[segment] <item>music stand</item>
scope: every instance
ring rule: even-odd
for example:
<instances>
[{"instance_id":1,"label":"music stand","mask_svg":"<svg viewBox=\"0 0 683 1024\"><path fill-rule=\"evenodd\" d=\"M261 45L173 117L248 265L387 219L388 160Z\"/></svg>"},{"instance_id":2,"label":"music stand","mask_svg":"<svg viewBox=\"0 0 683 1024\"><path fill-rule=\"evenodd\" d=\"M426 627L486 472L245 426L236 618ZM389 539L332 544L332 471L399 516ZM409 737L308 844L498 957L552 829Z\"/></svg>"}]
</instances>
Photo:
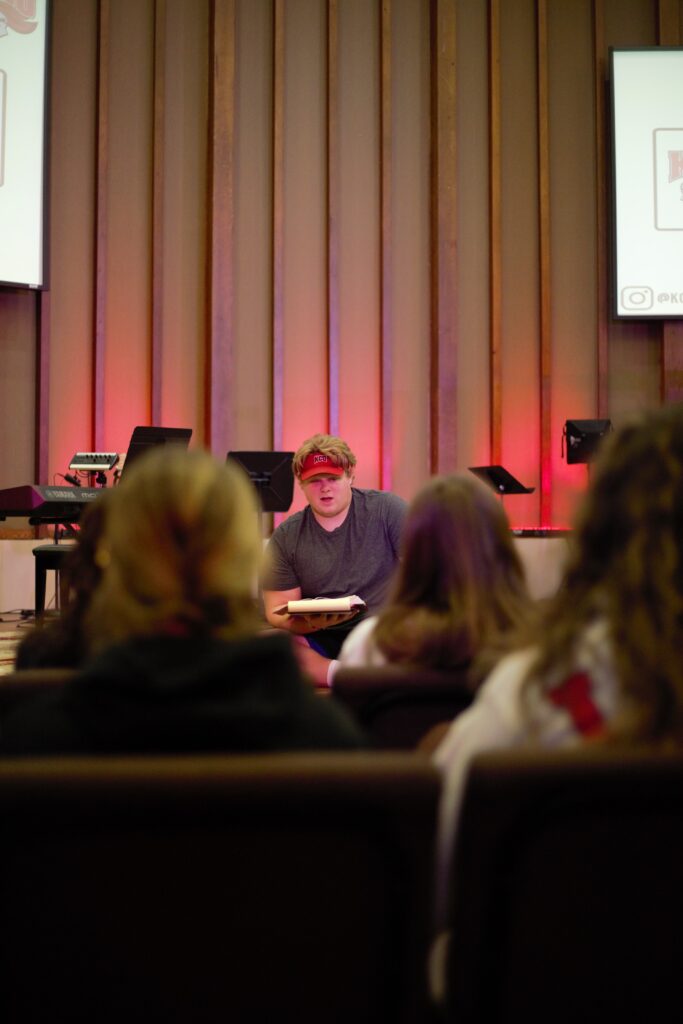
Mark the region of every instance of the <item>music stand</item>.
<instances>
[{"instance_id":1,"label":"music stand","mask_svg":"<svg viewBox=\"0 0 683 1024\"><path fill-rule=\"evenodd\" d=\"M566 460L568 464L583 463L591 462L595 457L601 441L612 429L611 419L595 419L593 420L566 420L563 432L563 448L566 452ZM566 450L564 444L566 438Z\"/></svg>"},{"instance_id":2,"label":"music stand","mask_svg":"<svg viewBox=\"0 0 683 1024\"><path fill-rule=\"evenodd\" d=\"M292 504L294 480L292 469L293 452L253 451L231 452L227 454L226 460L237 465L248 475L258 494L260 506L259 521L261 523L263 512L287 512Z\"/></svg>"},{"instance_id":3,"label":"music stand","mask_svg":"<svg viewBox=\"0 0 683 1024\"><path fill-rule=\"evenodd\" d=\"M146 426L136 426L132 433L125 459L121 472L121 477L127 467L149 449L160 445L177 444L187 448L192 434L192 428L186 428Z\"/></svg>"},{"instance_id":4,"label":"music stand","mask_svg":"<svg viewBox=\"0 0 683 1024\"><path fill-rule=\"evenodd\" d=\"M469 470L502 497L512 494L529 494L535 491L535 487L526 487L516 478L504 468L498 465L489 466L469 467Z\"/></svg>"}]
</instances>

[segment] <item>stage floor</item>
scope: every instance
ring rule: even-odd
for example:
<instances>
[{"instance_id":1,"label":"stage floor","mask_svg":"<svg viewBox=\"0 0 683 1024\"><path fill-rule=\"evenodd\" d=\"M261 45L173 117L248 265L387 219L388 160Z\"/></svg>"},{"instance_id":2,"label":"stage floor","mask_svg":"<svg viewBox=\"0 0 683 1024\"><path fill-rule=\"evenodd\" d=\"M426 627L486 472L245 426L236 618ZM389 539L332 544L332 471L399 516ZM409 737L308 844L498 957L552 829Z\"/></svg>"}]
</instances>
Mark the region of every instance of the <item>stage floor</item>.
<instances>
[{"instance_id":1,"label":"stage floor","mask_svg":"<svg viewBox=\"0 0 683 1024\"><path fill-rule=\"evenodd\" d=\"M33 616L25 617L11 613L6 613L0 617L0 675L8 674L13 668L16 648L22 637L34 624Z\"/></svg>"}]
</instances>

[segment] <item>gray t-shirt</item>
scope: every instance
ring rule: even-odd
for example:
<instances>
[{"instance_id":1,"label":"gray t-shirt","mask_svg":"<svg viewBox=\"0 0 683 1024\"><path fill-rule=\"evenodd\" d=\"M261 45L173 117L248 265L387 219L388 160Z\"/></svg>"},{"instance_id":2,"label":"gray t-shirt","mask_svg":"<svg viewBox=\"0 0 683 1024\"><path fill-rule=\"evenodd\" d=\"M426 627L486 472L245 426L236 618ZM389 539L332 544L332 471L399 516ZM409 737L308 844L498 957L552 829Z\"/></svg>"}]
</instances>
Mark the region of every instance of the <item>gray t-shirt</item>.
<instances>
[{"instance_id":1,"label":"gray t-shirt","mask_svg":"<svg viewBox=\"0 0 683 1024\"><path fill-rule=\"evenodd\" d=\"M383 603L398 556L401 531L407 508L406 501L391 493L353 488L351 507L342 525L330 532L319 525L309 507L292 515L275 530L268 544L265 576L263 585L265 590L282 591L301 588L302 598L338 597L357 593L366 603L371 614Z\"/></svg>"}]
</instances>

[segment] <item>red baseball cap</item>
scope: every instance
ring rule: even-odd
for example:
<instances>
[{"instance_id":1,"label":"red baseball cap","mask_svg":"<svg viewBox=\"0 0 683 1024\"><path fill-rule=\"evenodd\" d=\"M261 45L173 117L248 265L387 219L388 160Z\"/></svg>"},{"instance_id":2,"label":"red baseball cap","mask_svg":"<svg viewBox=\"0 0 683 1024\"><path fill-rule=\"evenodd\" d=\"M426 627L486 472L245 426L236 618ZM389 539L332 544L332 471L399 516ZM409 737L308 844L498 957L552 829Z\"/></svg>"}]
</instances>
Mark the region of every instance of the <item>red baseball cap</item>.
<instances>
[{"instance_id":1,"label":"red baseball cap","mask_svg":"<svg viewBox=\"0 0 683 1024\"><path fill-rule=\"evenodd\" d=\"M314 476L321 475L341 476L345 474L343 467L334 462L330 456L319 452L311 452L306 457L303 463L299 479L304 481Z\"/></svg>"}]
</instances>

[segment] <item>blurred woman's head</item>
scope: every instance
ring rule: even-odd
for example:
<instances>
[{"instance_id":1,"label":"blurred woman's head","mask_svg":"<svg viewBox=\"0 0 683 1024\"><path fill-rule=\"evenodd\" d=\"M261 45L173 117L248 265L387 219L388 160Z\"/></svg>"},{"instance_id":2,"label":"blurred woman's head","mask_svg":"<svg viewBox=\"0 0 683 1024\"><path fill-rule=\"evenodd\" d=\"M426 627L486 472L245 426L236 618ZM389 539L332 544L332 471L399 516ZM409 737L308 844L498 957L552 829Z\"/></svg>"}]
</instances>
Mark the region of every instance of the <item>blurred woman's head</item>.
<instances>
[{"instance_id":1,"label":"blurred woman's head","mask_svg":"<svg viewBox=\"0 0 683 1024\"><path fill-rule=\"evenodd\" d=\"M620 726L624 732L649 738L674 733L683 738L683 671L680 664L683 647L683 405L675 405L647 415L610 436L599 456L591 484L579 515L564 586L553 607L540 641L541 655L535 668L550 677L571 660L572 651L586 626L600 619L607 624L618 676L628 712Z\"/></svg>"},{"instance_id":2,"label":"blurred woman's head","mask_svg":"<svg viewBox=\"0 0 683 1024\"><path fill-rule=\"evenodd\" d=\"M626 426L608 438L596 466L593 478L577 520L574 553L569 569L571 584L588 593L603 606L606 599L622 602L625 594L639 607L642 603L642 587L650 587L662 597L664 587L676 603L683 595L681 567L681 542L683 538L683 405L666 407Z\"/></svg>"},{"instance_id":3,"label":"blurred woman's head","mask_svg":"<svg viewBox=\"0 0 683 1024\"><path fill-rule=\"evenodd\" d=\"M76 542L65 560L64 573L69 595L68 605L62 612L62 618L68 615L82 616L91 602L93 595L101 580L102 570L97 561L96 556L104 535L106 517L111 491L107 489L102 489L95 500L88 504L80 518Z\"/></svg>"},{"instance_id":4,"label":"blurred woman's head","mask_svg":"<svg viewBox=\"0 0 683 1024\"><path fill-rule=\"evenodd\" d=\"M445 667L454 666L496 650L505 637L527 619L530 605L523 570L513 542L505 512L493 494L473 476L455 475L434 477L411 502L403 533L402 556L391 600L380 617L375 635L379 647L389 660Z\"/></svg>"},{"instance_id":5,"label":"blurred woman's head","mask_svg":"<svg viewBox=\"0 0 683 1024\"><path fill-rule=\"evenodd\" d=\"M111 495L103 540L96 559L104 571L88 621L93 646L134 635L147 635L165 631L241 633L252 629L255 617L254 591L261 551L256 498L252 486L240 468L220 462L205 452L189 452L170 446L152 451L138 461Z\"/></svg>"}]
</instances>

